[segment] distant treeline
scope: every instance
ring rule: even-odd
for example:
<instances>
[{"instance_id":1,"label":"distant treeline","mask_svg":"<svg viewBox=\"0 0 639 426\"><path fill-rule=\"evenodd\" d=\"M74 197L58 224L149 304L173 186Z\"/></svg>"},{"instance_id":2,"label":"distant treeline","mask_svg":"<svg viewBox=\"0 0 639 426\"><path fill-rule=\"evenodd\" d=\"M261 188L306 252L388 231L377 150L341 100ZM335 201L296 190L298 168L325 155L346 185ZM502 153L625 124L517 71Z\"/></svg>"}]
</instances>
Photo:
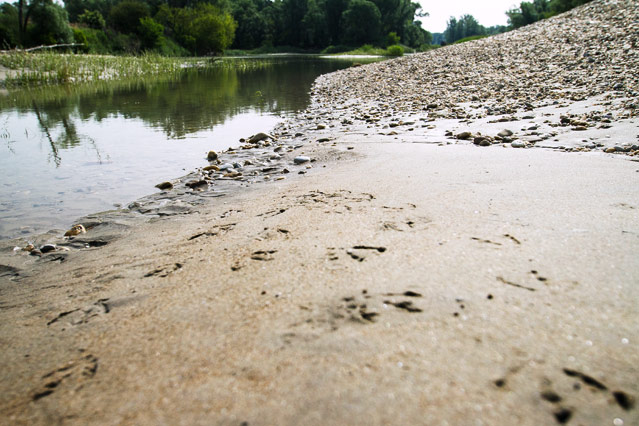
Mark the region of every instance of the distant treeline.
<instances>
[{"instance_id":1,"label":"distant treeline","mask_svg":"<svg viewBox=\"0 0 639 426\"><path fill-rule=\"evenodd\" d=\"M524 1L520 3L519 7L507 11L509 26L514 29L536 22L567 11L573 8L589 2L592 0L534 0L531 2Z\"/></svg>"},{"instance_id":2,"label":"distant treeline","mask_svg":"<svg viewBox=\"0 0 639 426\"><path fill-rule=\"evenodd\" d=\"M19 0L12 4L6 3L0 4L0 42L3 49L44 45L75 43L82 44L81 51L93 53L137 53L148 51L174 56L219 54L228 49L272 51L314 51L337 52L367 44L383 47L400 44L420 50L428 49L433 42L433 35L423 29L418 18L424 16L418 3L407 0L64 0L64 7L51 0ZM435 35L435 44L442 44L499 33L523 26L568 10L590 0L534 0L521 2L519 7L507 11L509 25L485 28L471 14L449 19L445 33Z\"/></svg>"},{"instance_id":3,"label":"distant treeline","mask_svg":"<svg viewBox=\"0 0 639 426\"><path fill-rule=\"evenodd\" d=\"M168 55L199 55L218 54L229 48L250 50L261 47L267 49L277 46L314 51L325 49L336 50L347 46L354 47L369 44L383 47L399 43L415 48L430 44L432 37L415 18L421 16L419 4L408 0L163 0L64 0L64 7L51 0L20 0L13 4L3 3L0 7L0 38L3 48L24 47L77 42L87 45L86 50L93 53L136 53L149 50Z\"/></svg>"},{"instance_id":4,"label":"distant treeline","mask_svg":"<svg viewBox=\"0 0 639 426\"><path fill-rule=\"evenodd\" d=\"M533 0L532 2L524 1L517 7L507 11L508 21L508 26L496 26L487 28L479 24L475 18L471 15L464 15L458 19L453 17L449 19L447 27L444 33L440 33L434 34L434 44L453 43L470 38L475 38L479 36L487 36L505 32L525 26L569 10L577 6L587 3L592 0Z\"/></svg>"}]
</instances>

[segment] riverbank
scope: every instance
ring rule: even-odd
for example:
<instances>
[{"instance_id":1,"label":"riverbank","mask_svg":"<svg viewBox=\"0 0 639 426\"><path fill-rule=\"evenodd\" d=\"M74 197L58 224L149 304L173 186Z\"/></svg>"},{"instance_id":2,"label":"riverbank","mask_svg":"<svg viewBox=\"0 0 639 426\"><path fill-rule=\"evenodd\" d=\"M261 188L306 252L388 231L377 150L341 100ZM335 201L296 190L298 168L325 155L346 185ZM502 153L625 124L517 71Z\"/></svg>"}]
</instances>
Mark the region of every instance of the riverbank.
<instances>
[{"instance_id":1,"label":"riverbank","mask_svg":"<svg viewBox=\"0 0 639 426\"><path fill-rule=\"evenodd\" d=\"M67 246L35 257L6 245L2 249L0 333L3 343L1 412L10 423L265 424L637 424L639 333L637 321L639 164L632 148L638 125L631 105L638 92L633 73L617 60L617 45L633 33L610 24L617 15L636 22L637 8L632 2L598 2L519 32L393 61L353 68L321 78L316 84L313 107L277 128L269 145L247 149L271 152L283 164L266 180L259 169L259 182L208 203L205 194L216 194L188 186L190 177L171 184L199 202L185 204L180 197L170 202L157 194L157 210L111 213L85 222L88 232L67 240ZM539 50L527 53L538 60L551 48L552 31L577 32L583 21L599 22L621 38L608 44L607 63L582 73L604 78L623 76L623 90L587 83L580 98L567 81L561 98L538 99L533 93L554 78L580 80L581 67L546 64L524 76L521 88L501 73L480 73L487 52L503 50L503 62L527 57L514 51L539 40ZM446 67L441 51L459 66L431 83L408 79L431 66ZM212 168L203 172L232 186L244 182ZM220 152L212 167L234 162L241 151ZM511 70L513 78L528 71L529 61ZM481 93L498 80L505 86ZM623 68L605 75L608 64ZM479 71L468 77L466 65Z\"/></svg>"}]
</instances>

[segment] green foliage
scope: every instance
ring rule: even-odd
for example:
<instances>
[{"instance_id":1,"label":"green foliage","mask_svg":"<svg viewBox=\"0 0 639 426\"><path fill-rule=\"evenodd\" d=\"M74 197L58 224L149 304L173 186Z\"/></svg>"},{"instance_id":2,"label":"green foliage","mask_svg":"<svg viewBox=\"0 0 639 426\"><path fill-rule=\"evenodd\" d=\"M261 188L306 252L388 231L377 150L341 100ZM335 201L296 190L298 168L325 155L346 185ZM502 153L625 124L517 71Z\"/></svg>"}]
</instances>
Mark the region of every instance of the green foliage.
<instances>
[{"instance_id":1,"label":"green foliage","mask_svg":"<svg viewBox=\"0 0 639 426\"><path fill-rule=\"evenodd\" d=\"M233 47L237 49L254 49L262 44L266 37L267 22L266 17L261 14L256 0L235 0L232 5L232 15L237 23L237 27L233 44Z\"/></svg>"},{"instance_id":2,"label":"green foliage","mask_svg":"<svg viewBox=\"0 0 639 426\"><path fill-rule=\"evenodd\" d=\"M167 76L180 74L185 68L202 65L201 60L178 58L168 58L150 54L142 55L138 57L128 56L82 55L59 54L49 52L38 53L14 52L0 55L0 64L10 69L18 71L16 75L7 79L7 85L25 86L71 82L81 82L136 79L152 76Z\"/></svg>"},{"instance_id":3,"label":"green foliage","mask_svg":"<svg viewBox=\"0 0 639 426\"><path fill-rule=\"evenodd\" d=\"M147 50L155 48L159 43L164 31L164 27L160 24L156 22L150 17L145 17L140 19L138 30L139 37L141 44L142 49Z\"/></svg>"},{"instance_id":4,"label":"green foliage","mask_svg":"<svg viewBox=\"0 0 639 426\"><path fill-rule=\"evenodd\" d=\"M429 32L425 30L421 27L421 21L413 21L415 22L405 24L404 32L403 41L405 45L415 48L418 48L424 44L429 45L431 44L433 39L433 35Z\"/></svg>"},{"instance_id":5,"label":"green foliage","mask_svg":"<svg viewBox=\"0 0 639 426\"><path fill-rule=\"evenodd\" d=\"M580 5L587 3L592 0L534 0L531 2L525 1L521 2L519 6L507 11L509 25L512 29L524 26L569 10Z\"/></svg>"},{"instance_id":6,"label":"green foliage","mask_svg":"<svg viewBox=\"0 0 639 426\"><path fill-rule=\"evenodd\" d=\"M350 50L350 47L345 45L336 45L338 46L329 45L329 46L325 48L320 52L323 54L333 54L346 52Z\"/></svg>"},{"instance_id":7,"label":"green foliage","mask_svg":"<svg viewBox=\"0 0 639 426\"><path fill-rule=\"evenodd\" d=\"M84 46L78 48L77 47L78 51L85 52L85 53L89 51L88 42L86 37L84 33L79 29L73 29L74 42L77 44L81 44Z\"/></svg>"},{"instance_id":8,"label":"green foliage","mask_svg":"<svg viewBox=\"0 0 639 426\"><path fill-rule=\"evenodd\" d=\"M11 48L16 47L19 43L18 9L9 3L3 3L0 7L0 48Z\"/></svg>"},{"instance_id":9,"label":"green foliage","mask_svg":"<svg viewBox=\"0 0 639 426\"><path fill-rule=\"evenodd\" d=\"M188 27L188 36L194 40L195 54L200 55L220 54L228 47L232 44L235 30L237 24L233 19L230 14L221 12L217 7L207 4L201 4L193 12L193 18Z\"/></svg>"},{"instance_id":10,"label":"green foliage","mask_svg":"<svg viewBox=\"0 0 639 426\"><path fill-rule=\"evenodd\" d=\"M90 11L85 9L83 13L78 18L78 22L83 24L90 28L97 29L103 29L107 26L104 18L102 14L98 11Z\"/></svg>"},{"instance_id":11,"label":"green foliage","mask_svg":"<svg viewBox=\"0 0 639 426\"><path fill-rule=\"evenodd\" d=\"M31 10L30 21L27 27L27 41L29 45L45 45L73 43L73 33L68 23L68 15L64 9L50 0L47 0L34 6Z\"/></svg>"},{"instance_id":12,"label":"green foliage","mask_svg":"<svg viewBox=\"0 0 639 426\"><path fill-rule=\"evenodd\" d=\"M86 41L90 52L138 53L148 50L170 54L218 54L228 48L266 52L287 50L292 51L318 51L327 46L356 46L364 44L387 46L402 44L405 48L415 48L432 43L432 35L423 29L415 16L422 16L419 4L410 0L63 0L68 18L59 13L62 9L51 0L18 0L15 6L4 4L0 9L0 41L6 46L60 43L76 39ZM75 34L69 28L68 19L74 22Z\"/></svg>"},{"instance_id":13,"label":"green foliage","mask_svg":"<svg viewBox=\"0 0 639 426\"><path fill-rule=\"evenodd\" d=\"M400 37L398 36L396 32L392 31L387 34L386 39L386 46L398 45L400 41Z\"/></svg>"},{"instance_id":14,"label":"green foliage","mask_svg":"<svg viewBox=\"0 0 639 426\"><path fill-rule=\"evenodd\" d=\"M459 44L470 41L481 39L488 37L488 35L474 35L476 36L471 36L458 40L451 44Z\"/></svg>"},{"instance_id":15,"label":"green foliage","mask_svg":"<svg viewBox=\"0 0 639 426\"><path fill-rule=\"evenodd\" d=\"M150 16L150 7L145 3L132 0L125 0L112 7L109 14L109 25L116 30L124 34L128 34L137 32L139 25L141 19Z\"/></svg>"},{"instance_id":16,"label":"green foliage","mask_svg":"<svg viewBox=\"0 0 639 426\"><path fill-rule=\"evenodd\" d=\"M117 0L64 0L64 7L68 14L70 22L80 22L79 17L87 11L95 12L99 12L102 17L108 16L110 10L115 4Z\"/></svg>"},{"instance_id":17,"label":"green foliage","mask_svg":"<svg viewBox=\"0 0 639 426\"><path fill-rule=\"evenodd\" d=\"M371 42L379 42L382 27L381 24L381 14L378 8L373 2L366 0L351 0L349 7L342 14L341 22L344 42L350 44L357 45L362 43Z\"/></svg>"},{"instance_id":18,"label":"green foliage","mask_svg":"<svg viewBox=\"0 0 639 426\"><path fill-rule=\"evenodd\" d=\"M301 44L303 47L318 48L325 46L329 43L330 36L329 35L325 11L319 7L317 0L308 0L306 13L301 23L302 30L301 35Z\"/></svg>"},{"instance_id":19,"label":"green foliage","mask_svg":"<svg viewBox=\"0 0 639 426\"><path fill-rule=\"evenodd\" d=\"M386 55L389 56L397 57L405 55L404 54L404 49L402 46L398 45L390 45L386 50Z\"/></svg>"},{"instance_id":20,"label":"green foliage","mask_svg":"<svg viewBox=\"0 0 639 426\"><path fill-rule=\"evenodd\" d=\"M448 22L447 28L444 33L445 40L449 44L453 43L464 38L477 35L486 35L486 28L479 24L477 20L471 15L467 14L460 17L458 21L455 17L451 17Z\"/></svg>"}]
</instances>

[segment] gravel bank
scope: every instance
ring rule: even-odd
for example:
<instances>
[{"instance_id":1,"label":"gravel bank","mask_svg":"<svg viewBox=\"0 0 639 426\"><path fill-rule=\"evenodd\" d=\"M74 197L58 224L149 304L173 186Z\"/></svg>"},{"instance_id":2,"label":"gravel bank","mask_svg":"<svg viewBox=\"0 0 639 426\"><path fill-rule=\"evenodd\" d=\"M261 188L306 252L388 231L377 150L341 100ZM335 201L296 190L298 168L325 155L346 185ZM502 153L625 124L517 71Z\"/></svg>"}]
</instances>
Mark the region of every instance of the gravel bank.
<instances>
[{"instance_id":1,"label":"gravel bank","mask_svg":"<svg viewBox=\"0 0 639 426\"><path fill-rule=\"evenodd\" d=\"M318 78L314 91L314 106L308 112L308 118L320 120L335 130L384 134L395 137L398 133L428 142L466 140L478 144L487 138L488 144L510 144L516 139L526 147L539 146L572 150L605 150L638 155L639 143L636 120L639 112L639 4L631 0L597 0L572 11L513 32L398 59L349 69ZM506 128L514 134L503 138L498 133Z\"/></svg>"}]
</instances>

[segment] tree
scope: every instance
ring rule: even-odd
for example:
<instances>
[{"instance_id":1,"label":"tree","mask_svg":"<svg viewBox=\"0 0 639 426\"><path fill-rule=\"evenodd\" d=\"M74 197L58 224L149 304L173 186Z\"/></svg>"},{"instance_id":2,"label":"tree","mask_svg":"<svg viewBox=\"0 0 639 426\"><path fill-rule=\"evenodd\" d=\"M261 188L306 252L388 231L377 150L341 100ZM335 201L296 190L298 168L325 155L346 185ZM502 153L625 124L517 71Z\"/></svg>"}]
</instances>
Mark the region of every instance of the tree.
<instances>
[{"instance_id":1,"label":"tree","mask_svg":"<svg viewBox=\"0 0 639 426\"><path fill-rule=\"evenodd\" d=\"M18 32L21 46L30 46L41 44L71 43L73 40L73 33L68 23L68 16L65 10L51 0L35 0L28 4L23 0L19 0L18 5Z\"/></svg>"},{"instance_id":2,"label":"tree","mask_svg":"<svg viewBox=\"0 0 639 426\"><path fill-rule=\"evenodd\" d=\"M236 0L232 6L232 14L237 23L237 27L233 44L233 48L244 49L252 49L260 46L263 42L266 36L266 32L267 22L258 9L256 2L252 0Z\"/></svg>"},{"instance_id":3,"label":"tree","mask_svg":"<svg viewBox=\"0 0 639 426\"><path fill-rule=\"evenodd\" d=\"M209 4L200 4L193 12L193 19L188 28L189 36L195 40L195 54L202 55L217 54L221 53L232 44L235 31L237 25L230 14L222 12L216 7Z\"/></svg>"},{"instance_id":4,"label":"tree","mask_svg":"<svg viewBox=\"0 0 639 426\"><path fill-rule=\"evenodd\" d=\"M145 3L132 0L124 0L111 9L109 15L109 25L113 28L123 33L128 34L137 32L139 24L141 19L150 16L150 7Z\"/></svg>"},{"instance_id":5,"label":"tree","mask_svg":"<svg viewBox=\"0 0 639 426\"><path fill-rule=\"evenodd\" d=\"M403 42L404 44L414 48L419 48L424 45L431 45L433 41L433 35L429 32L425 30L420 26L422 25L421 21L416 21L405 25Z\"/></svg>"},{"instance_id":6,"label":"tree","mask_svg":"<svg viewBox=\"0 0 639 426\"><path fill-rule=\"evenodd\" d=\"M325 0L324 5L325 10L326 22L330 40L329 44L337 44L341 42L341 32L340 21L343 13L348 8L349 0Z\"/></svg>"},{"instance_id":7,"label":"tree","mask_svg":"<svg viewBox=\"0 0 639 426\"><path fill-rule=\"evenodd\" d=\"M138 33L140 38L141 44L142 49L152 49L158 45L164 32L164 27L160 24L156 22L150 17L145 17L140 19L138 29Z\"/></svg>"},{"instance_id":8,"label":"tree","mask_svg":"<svg viewBox=\"0 0 639 426\"><path fill-rule=\"evenodd\" d=\"M17 46L20 40L19 35L18 15L18 11L16 7L8 3L3 3L0 7L0 41L2 48L13 47Z\"/></svg>"},{"instance_id":9,"label":"tree","mask_svg":"<svg viewBox=\"0 0 639 426\"><path fill-rule=\"evenodd\" d=\"M114 5L116 0L64 0L64 6L69 16L69 22L79 22L79 17L87 11L94 12L99 12L104 17L108 16L109 12Z\"/></svg>"},{"instance_id":10,"label":"tree","mask_svg":"<svg viewBox=\"0 0 639 426\"><path fill-rule=\"evenodd\" d=\"M308 0L307 11L302 21L302 36L301 43L303 47L318 48L328 46L330 38L324 10L320 8L316 0Z\"/></svg>"},{"instance_id":11,"label":"tree","mask_svg":"<svg viewBox=\"0 0 639 426\"><path fill-rule=\"evenodd\" d=\"M456 41L472 36L481 35L485 35L487 32L485 28L481 25L478 22L472 15L466 14L459 18L459 20L453 17L450 18L448 22L447 28L444 33L444 36L448 44L453 43Z\"/></svg>"},{"instance_id":12,"label":"tree","mask_svg":"<svg viewBox=\"0 0 639 426\"><path fill-rule=\"evenodd\" d=\"M343 41L348 44L359 45L366 43L375 43L379 41L382 27L381 18L381 13L375 4L367 0L352 0L347 10L342 13L341 23L343 34Z\"/></svg>"},{"instance_id":13,"label":"tree","mask_svg":"<svg viewBox=\"0 0 639 426\"><path fill-rule=\"evenodd\" d=\"M105 21L102 14L98 11L90 11L85 9L83 14L78 17L78 22L86 25L87 27L95 29L104 29L106 25Z\"/></svg>"}]
</instances>

